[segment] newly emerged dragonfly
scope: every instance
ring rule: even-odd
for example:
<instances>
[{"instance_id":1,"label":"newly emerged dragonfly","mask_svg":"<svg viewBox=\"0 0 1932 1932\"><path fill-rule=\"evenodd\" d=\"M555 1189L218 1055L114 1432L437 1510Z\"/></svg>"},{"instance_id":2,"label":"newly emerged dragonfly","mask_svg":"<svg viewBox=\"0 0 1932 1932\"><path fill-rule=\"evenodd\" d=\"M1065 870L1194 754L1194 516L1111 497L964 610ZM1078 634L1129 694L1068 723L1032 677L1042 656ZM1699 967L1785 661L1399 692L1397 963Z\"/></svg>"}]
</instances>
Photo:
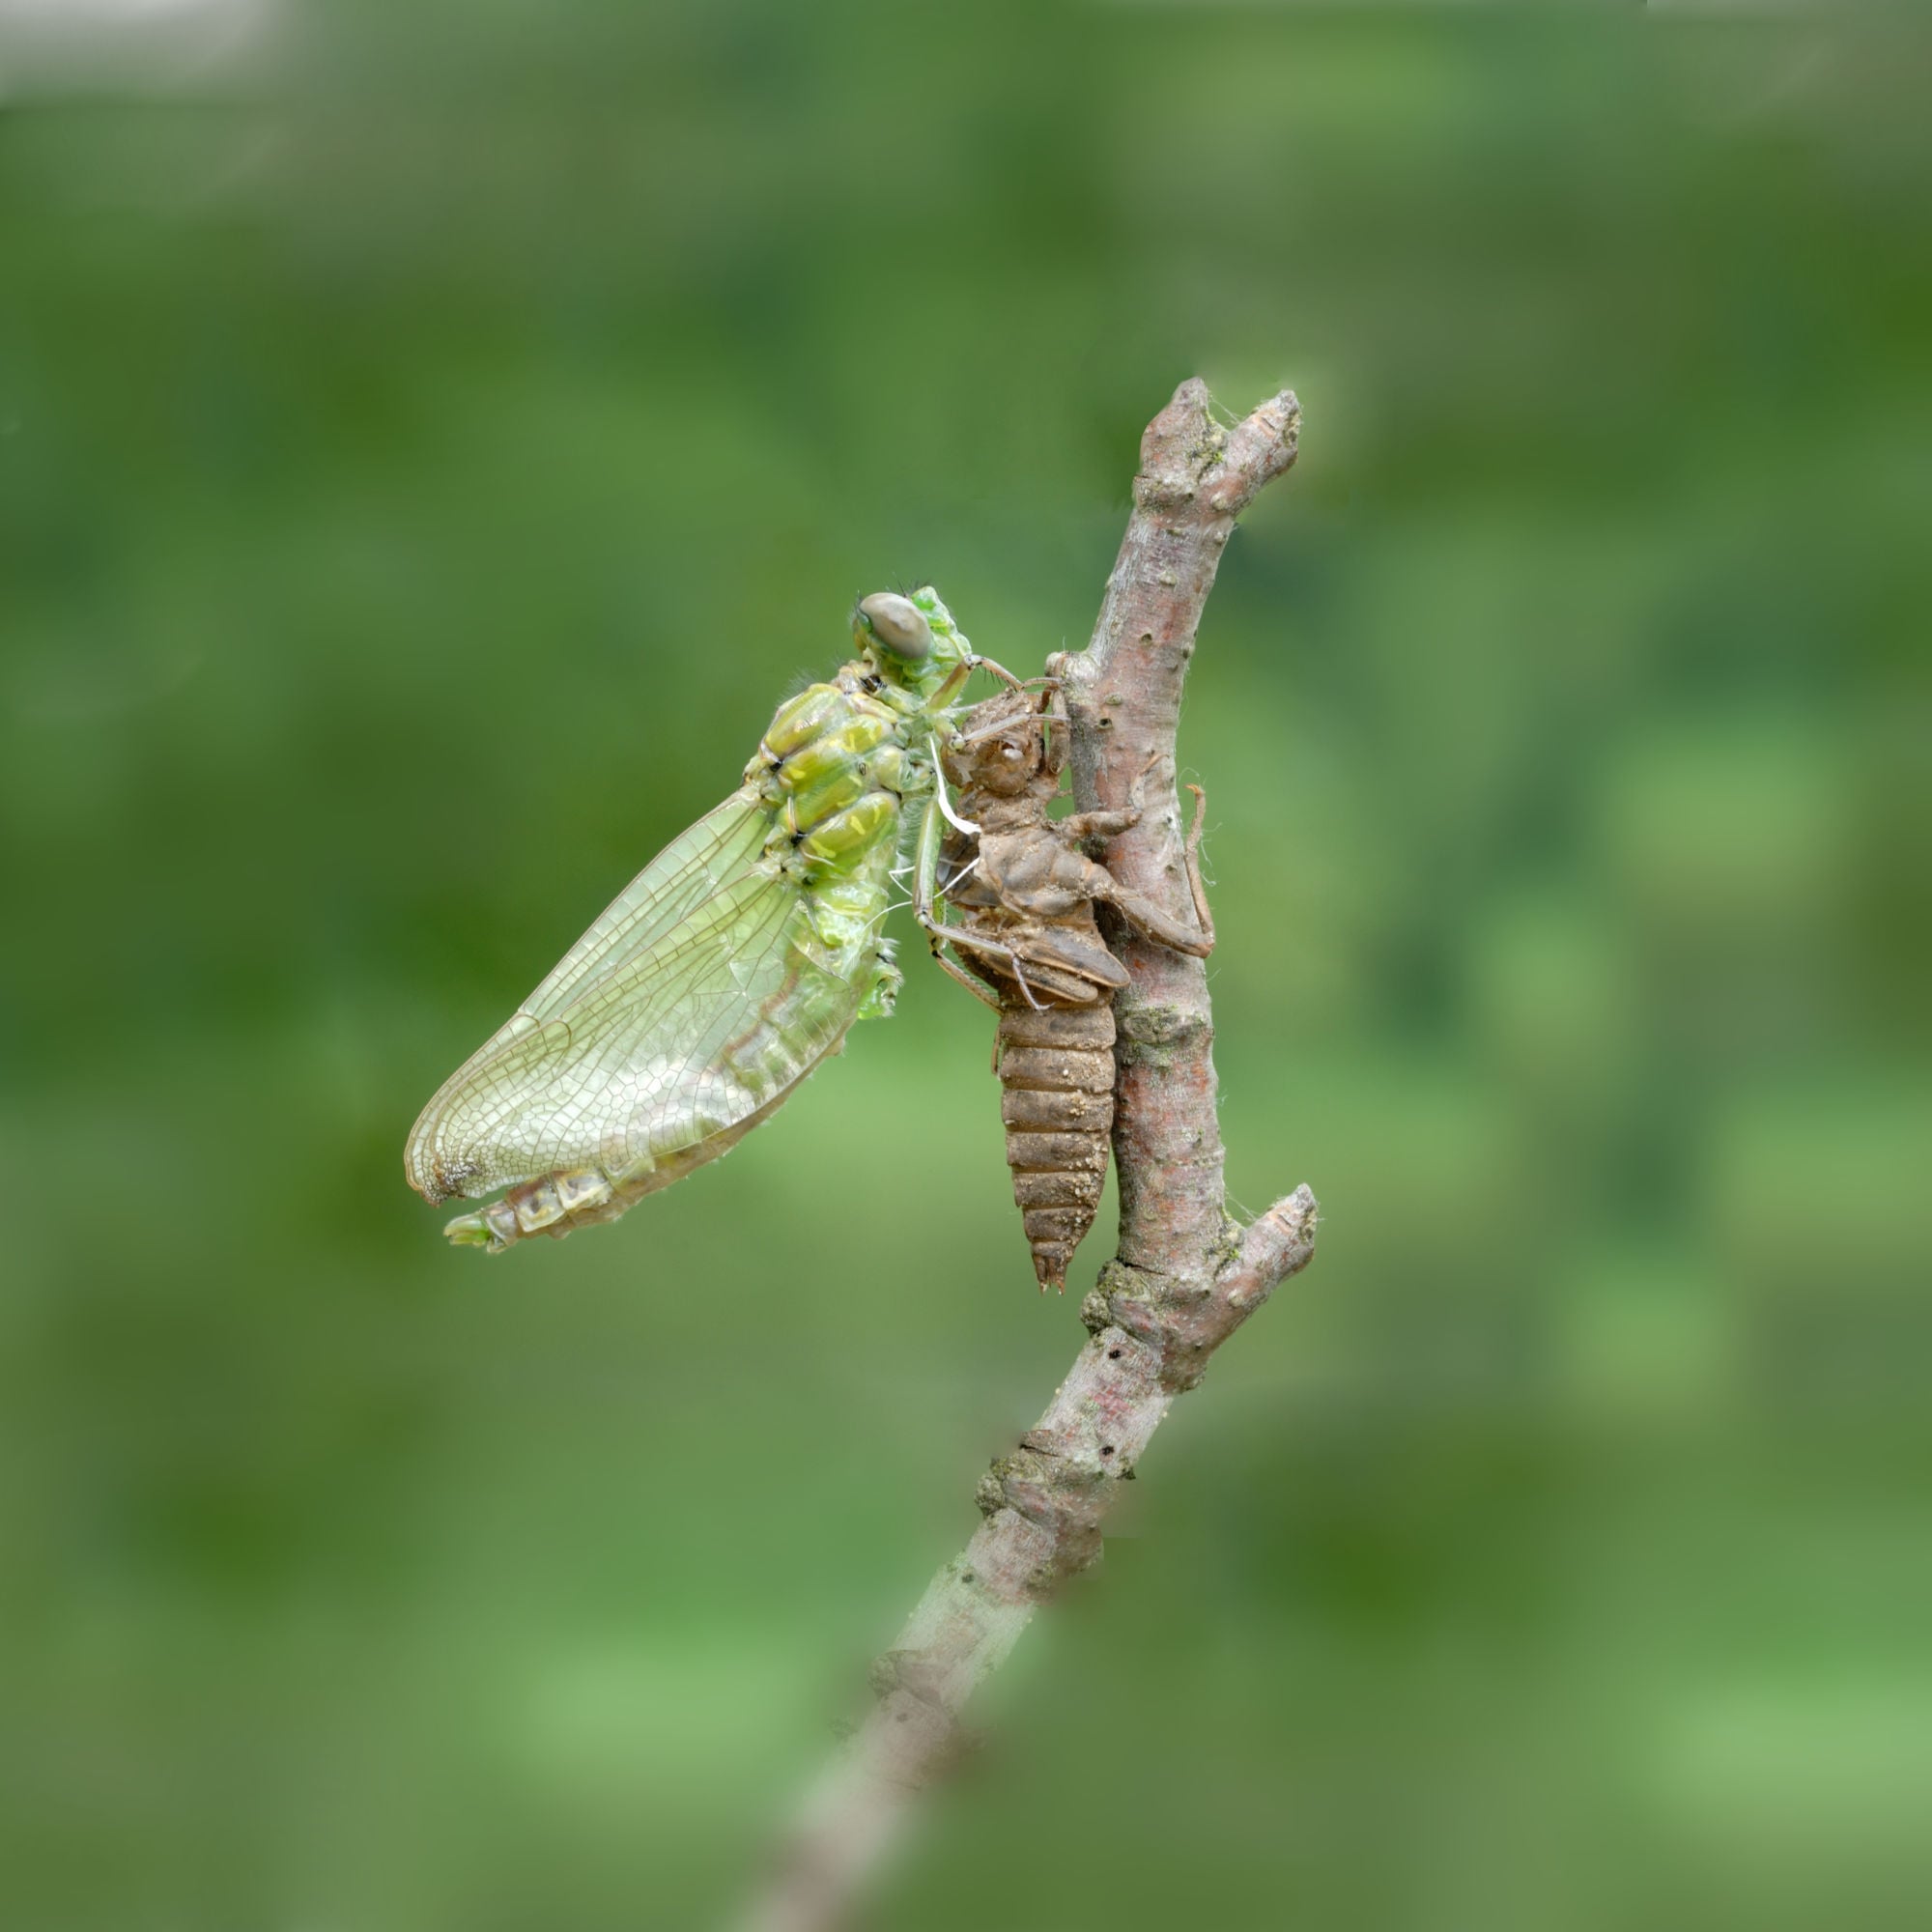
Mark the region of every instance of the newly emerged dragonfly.
<instances>
[{"instance_id":1,"label":"newly emerged dragonfly","mask_svg":"<svg viewBox=\"0 0 1932 1932\"><path fill-rule=\"evenodd\" d=\"M668 845L619 895L508 1021L444 1083L417 1120L404 1153L407 1179L430 1202L502 1196L448 1224L451 1240L499 1252L526 1236L604 1222L724 1152L774 1112L843 1038L854 1019L890 1012L900 980L883 930L891 880L916 838L929 849L946 801L936 758L970 673L981 666L1013 687L1011 674L974 653L934 589L867 596L854 612L855 659L780 706L734 793Z\"/></svg>"}]
</instances>

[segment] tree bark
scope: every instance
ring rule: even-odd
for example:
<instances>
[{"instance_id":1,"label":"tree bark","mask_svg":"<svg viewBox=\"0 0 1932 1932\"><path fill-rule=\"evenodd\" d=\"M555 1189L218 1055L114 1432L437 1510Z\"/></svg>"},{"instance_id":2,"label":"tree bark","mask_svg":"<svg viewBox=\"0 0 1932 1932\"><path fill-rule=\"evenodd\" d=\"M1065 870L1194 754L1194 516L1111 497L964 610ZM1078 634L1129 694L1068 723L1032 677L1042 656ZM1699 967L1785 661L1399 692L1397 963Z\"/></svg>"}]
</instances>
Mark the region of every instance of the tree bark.
<instances>
[{"instance_id":1,"label":"tree bark","mask_svg":"<svg viewBox=\"0 0 1932 1932\"><path fill-rule=\"evenodd\" d=\"M1100 1524L1177 1395L1197 1385L1212 1352L1313 1253L1317 1207L1307 1186L1297 1188L1242 1230L1226 1213L1206 967L1114 925L1107 937L1132 977L1117 1000L1119 1073L1114 1146L1121 1199L1119 1250L1080 1310L1090 1337L1037 1425L980 1480L976 1498L985 1520L964 1549L936 1575L895 1644L872 1666L873 1706L813 1789L742 1924L745 1932L829 1932L844 1923L911 1801L945 1773L961 1748L961 1714L978 1686L1005 1660L1038 1606L1101 1552ZM1183 685L1202 611L1239 511L1294 459L1299 418L1294 395L1285 390L1230 429L1215 422L1205 383L1190 378L1145 432L1128 526L1089 647L1050 665L1064 678L1071 724L1076 809L1122 808L1136 779L1147 772L1144 816L1105 852L1112 874L1184 923L1191 915L1173 758Z\"/></svg>"}]
</instances>

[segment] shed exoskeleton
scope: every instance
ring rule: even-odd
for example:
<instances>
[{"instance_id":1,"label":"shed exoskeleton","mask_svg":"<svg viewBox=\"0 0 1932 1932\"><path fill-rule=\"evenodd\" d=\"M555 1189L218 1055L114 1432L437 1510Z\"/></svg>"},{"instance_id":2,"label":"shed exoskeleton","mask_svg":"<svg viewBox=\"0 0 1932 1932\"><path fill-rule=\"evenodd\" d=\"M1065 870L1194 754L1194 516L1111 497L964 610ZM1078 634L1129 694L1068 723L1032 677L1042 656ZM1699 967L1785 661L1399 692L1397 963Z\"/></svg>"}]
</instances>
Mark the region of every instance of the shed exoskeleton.
<instances>
[{"instance_id":1,"label":"shed exoskeleton","mask_svg":"<svg viewBox=\"0 0 1932 1932\"><path fill-rule=\"evenodd\" d=\"M919 918L941 966L1000 1014L993 1062L1001 1082L1008 1159L1039 1286L1064 1291L1067 1262L1093 1223L1104 1181L1114 1109L1114 996L1129 978L1101 936L1094 908L1104 903L1144 938L1201 958L1211 952L1215 936L1197 860L1205 798L1195 785L1196 814L1184 850L1197 925L1185 925L1118 880L1083 848L1088 840L1117 837L1140 820L1143 773L1126 809L1051 816L1067 753L1067 719L1056 683L1049 678L1036 695L1008 691L972 708L940 750L941 775L956 795L945 827L931 819L918 858L916 899Z\"/></svg>"}]
</instances>

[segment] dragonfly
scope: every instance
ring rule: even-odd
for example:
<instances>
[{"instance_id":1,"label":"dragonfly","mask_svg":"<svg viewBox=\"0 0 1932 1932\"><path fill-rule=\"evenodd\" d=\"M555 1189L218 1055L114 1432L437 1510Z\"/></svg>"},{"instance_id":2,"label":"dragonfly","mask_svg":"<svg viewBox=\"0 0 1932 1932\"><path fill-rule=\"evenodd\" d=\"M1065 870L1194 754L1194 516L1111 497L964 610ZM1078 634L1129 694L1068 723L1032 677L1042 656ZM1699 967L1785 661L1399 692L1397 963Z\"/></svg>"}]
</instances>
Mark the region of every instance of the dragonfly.
<instances>
[{"instance_id":1,"label":"dragonfly","mask_svg":"<svg viewBox=\"0 0 1932 1932\"><path fill-rule=\"evenodd\" d=\"M405 1149L406 1179L428 1202L488 1201L446 1224L451 1241L498 1254L526 1238L613 1220L641 1199L722 1155L771 1116L843 1040L855 1020L891 1013L901 979L884 924L894 879L952 823L968 837L978 829L952 810L938 759L971 673L983 668L1014 692L1024 689L1009 670L975 652L935 589L867 595L855 607L852 660L779 706L734 793L668 844L620 894L511 1017L444 1082L418 1117Z\"/></svg>"}]
</instances>

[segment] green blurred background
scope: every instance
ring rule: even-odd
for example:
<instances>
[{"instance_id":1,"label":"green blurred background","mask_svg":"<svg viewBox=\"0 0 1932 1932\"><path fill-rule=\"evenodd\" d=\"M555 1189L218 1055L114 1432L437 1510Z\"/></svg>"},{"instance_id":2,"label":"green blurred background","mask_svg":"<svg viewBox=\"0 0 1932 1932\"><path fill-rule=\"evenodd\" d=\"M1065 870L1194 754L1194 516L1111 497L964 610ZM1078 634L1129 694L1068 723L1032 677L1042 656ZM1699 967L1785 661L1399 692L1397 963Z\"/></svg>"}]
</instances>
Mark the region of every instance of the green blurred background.
<instances>
[{"instance_id":1,"label":"green blurred background","mask_svg":"<svg viewBox=\"0 0 1932 1932\"><path fill-rule=\"evenodd\" d=\"M609 1230L490 1264L447 1250L398 1166L415 1109L660 843L729 788L778 696L842 657L851 596L907 577L937 582L980 645L1023 668L1088 634L1146 420L1194 370L1236 411L1289 381L1306 409L1302 463L1246 519L1204 624L1181 750L1210 790L1229 1182L1250 1211L1305 1178L1326 1212L1321 1256L1174 1413L1101 1569L1036 1632L988 1703L991 1742L878 1900L879 1927L1297 1926L1432 1932L1918 1923L1932 1871L1932 1432L1926 1425L1926 507L1932 477L1932 31L1902 14L1105 8L908 12L573 4L126 11L120 27L12 0L0 135L0 1043L8 1209L0 1311L0 1920L28 1932L582 1932L715 1923L928 1573L971 1529L974 1477L1038 1411L1080 1337L1074 1308L1109 1245L1102 1222L1062 1304L1036 1299L1004 1173L984 1012L917 961L903 1004L737 1154Z\"/></svg>"}]
</instances>

